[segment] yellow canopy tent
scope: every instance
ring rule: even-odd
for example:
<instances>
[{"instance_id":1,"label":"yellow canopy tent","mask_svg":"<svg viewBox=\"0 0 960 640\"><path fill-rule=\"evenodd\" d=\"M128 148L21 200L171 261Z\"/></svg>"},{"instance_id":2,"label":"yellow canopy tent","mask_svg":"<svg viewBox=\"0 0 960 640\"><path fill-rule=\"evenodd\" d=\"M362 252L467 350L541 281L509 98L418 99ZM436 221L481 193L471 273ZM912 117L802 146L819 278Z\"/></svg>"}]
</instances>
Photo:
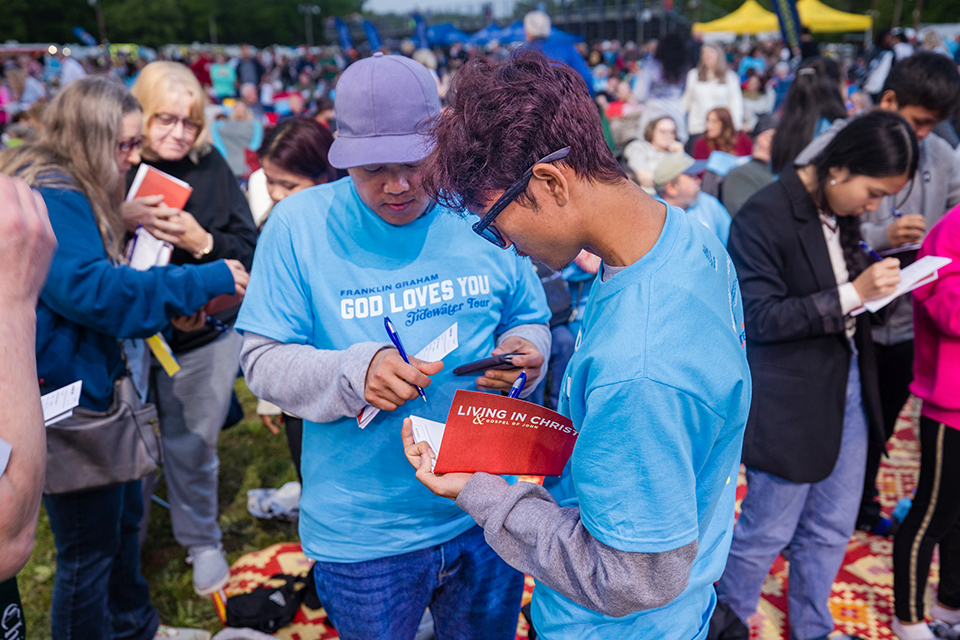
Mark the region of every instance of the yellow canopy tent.
<instances>
[{"instance_id":1,"label":"yellow canopy tent","mask_svg":"<svg viewBox=\"0 0 960 640\"><path fill-rule=\"evenodd\" d=\"M692 28L693 33L718 32L731 32L739 34L754 34L779 30L779 24L776 14L765 9L755 0L746 0L741 6L726 16L706 23L695 23Z\"/></svg>"},{"instance_id":2,"label":"yellow canopy tent","mask_svg":"<svg viewBox=\"0 0 960 640\"><path fill-rule=\"evenodd\" d=\"M801 23L815 33L864 31L872 27L872 19L868 16L844 12L830 7L819 0L798 0L796 4Z\"/></svg>"},{"instance_id":3,"label":"yellow canopy tent","mask_svg":"<svg viewBox=\"0 0 960 640\"><path fill-rule=\"evenodd\" d=\"M752 34L779 31L779 22L775 13L766 10L755 0L746 0L739 8L722 18L704 23L695 23L691 29L696 33L719 32L730 32L738 34ZM873 21L868 16L844 12L830 7L818 0L797 0L797 9L801 23L815 33L834 32L865 31L871 27Z\"/></svg>"}]
</instances>

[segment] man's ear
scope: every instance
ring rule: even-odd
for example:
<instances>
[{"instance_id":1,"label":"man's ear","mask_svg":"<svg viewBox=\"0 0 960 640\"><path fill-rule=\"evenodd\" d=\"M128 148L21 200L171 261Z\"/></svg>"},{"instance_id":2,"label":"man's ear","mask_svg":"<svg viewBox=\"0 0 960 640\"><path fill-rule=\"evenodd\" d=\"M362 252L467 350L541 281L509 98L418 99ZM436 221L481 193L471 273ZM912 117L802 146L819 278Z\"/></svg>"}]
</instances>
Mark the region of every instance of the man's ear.
<instances>
[{"instance_id":1,"label":"man's ear","mask_svg":"<svg viewBox=\"0 0 960 640\"><path fill-rule=\"evenodd\" d=\"M532 173L531 184L534 188L534 192L540 194L544 197L552 200L558 206L565 206L571 197L569 191L571 184L567 174L573 170L563 168L551 163L542 163L535 165Z\"/></svg>"},{"instance_id":2,"label":"man's ear","mask_svg":"<svg viewBox=\"0 0 960 640\"><path fill-rule=\"evenodd\" d=\"M898 111L899 106L896 94L893 90L887 90L882 93L878 107L879 106L882 110L889 111Z\"/></svg>"}]
</instances>

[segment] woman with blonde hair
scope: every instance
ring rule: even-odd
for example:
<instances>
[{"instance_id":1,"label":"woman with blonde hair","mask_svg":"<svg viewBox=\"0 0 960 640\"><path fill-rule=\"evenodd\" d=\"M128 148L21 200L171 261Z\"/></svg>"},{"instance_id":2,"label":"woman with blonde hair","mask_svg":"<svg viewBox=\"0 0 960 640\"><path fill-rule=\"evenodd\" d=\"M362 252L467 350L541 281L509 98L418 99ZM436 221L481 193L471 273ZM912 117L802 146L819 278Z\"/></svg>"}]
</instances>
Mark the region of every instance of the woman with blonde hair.
<instances>
[{"instance_id":1,"label":"woman with blonde hair","mask_svg":"<svg viewBox=\"0 0 960 640\"><path fill-rule=\"evenodd\" d=\"M121 265L125 231L120 212L124 174L138 158L142 142L140 105L122 86L102 77L85 77L63 88L47 109L40 140L0 153L0 172L22 178L39 191L44 200L59 244L37 307L37 369L43 394L82 380L79 407L84 410L110 413L116 391L128 371L119 340L146 338L164 329L175 315L191 315L217 294L242 293L249 278L240 262L219 260L202 266L153 268L143 272ZM148 587L140 572L138 525L142 514L141 479L44 496L57 553L51 616L52 637L78 639L178 637L182 640L210 638L204 631L175 630L162 626L151 603ZM47 472L48 480L58 460L51 456ZM76 469L78 475L90 474L91 469Z\"/></svg>"},{"instance_id":2,"label":"woman with blonde hair","mask_svg":"<svg viewBox=\"0 0 960 640\"><path fill-rule=\"evenodd\" d=\"M721 48L712 44L703 44L698 66L688 72L682 101L684 110L688 115L687 125L691 139L703 134L706 129L706 120L708 112L718 107L724 107L729 110L736 130L741 130L743 122L743 98L740 86L739 76L733 71L729 69L725 55Z\"/></svg>"},{"instance_id":3,"label":"woman with blonde hair","mask_svg":"<svg viewBox=\"0 0 960 640\"><path fill-rule=\"evenodd\" d=\"M175 328L169 343L182 369L172 378L155 362L152 368L164 455L164 464L174 536L188 551L187 562L193 565L193 586L198 595L207 595L224 587L230 574L221 543L222 533L217 520L218 457L217 440L229 409L239 365L241 338L232 327L239 309L239 302L213 315L220 322L210 327L203 312L197 314L189 325ZM131 92L143 105L143 161L189 184L194 189L182 210L175 210L154 199L142 199L126 205L123 216L129 231L141 223L157 237L173 244L172 265L204 264L224 258L236 259L250 269L257 234L247 201L226 161L208 142L209 123L204 116L206 96L195 76L182 64L158 60L143 68ZM128 182L132 181L138 167L134 165L127 174Z\"/></svg>"}]
</instances>

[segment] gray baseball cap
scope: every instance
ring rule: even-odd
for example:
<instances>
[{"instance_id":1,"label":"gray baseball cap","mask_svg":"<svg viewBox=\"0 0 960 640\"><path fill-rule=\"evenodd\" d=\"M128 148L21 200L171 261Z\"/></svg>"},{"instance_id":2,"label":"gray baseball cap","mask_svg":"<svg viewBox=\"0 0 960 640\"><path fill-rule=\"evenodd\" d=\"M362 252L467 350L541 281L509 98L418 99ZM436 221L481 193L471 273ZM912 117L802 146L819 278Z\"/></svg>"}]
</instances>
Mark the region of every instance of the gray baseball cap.
<instances>
[{"instance_id":1,"label":"gray baseball cap","mask_svg":"<svg viewBox=\"0 0 960 640\"><path fill-rule=\"evenodd\" d=\"M367 165L419 162L432 153L433 143L425 131L441 111L436 82L426 67L409 58L376 52L374 56L355 62L344 71L336 86L335 103L338 131L337 136L328 154L329 161L334 167L343 169Z\"/></svg>"}]
</instances>

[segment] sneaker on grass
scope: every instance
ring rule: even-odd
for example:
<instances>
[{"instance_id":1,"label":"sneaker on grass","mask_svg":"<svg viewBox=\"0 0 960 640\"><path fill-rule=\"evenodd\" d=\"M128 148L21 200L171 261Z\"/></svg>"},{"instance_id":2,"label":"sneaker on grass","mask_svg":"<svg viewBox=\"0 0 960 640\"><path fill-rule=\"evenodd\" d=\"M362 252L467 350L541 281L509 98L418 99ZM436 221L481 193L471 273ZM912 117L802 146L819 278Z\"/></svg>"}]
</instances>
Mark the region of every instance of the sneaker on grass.
<instances>
[{"instance_id":1,"label":"sneaker on grass","mask_svg":"<svg viewBox=\"0 0 960 640\"><path fill-rule=\"evenodd\" d=\"M193 585L197 594L201 596L208 596L225 587L229 579L229 567L222 546L218 544L214 546L190 547L187 562L193 566Z\"/></svg>"},{"instance_id":2,"label":"sneaker on grass","mask_svg":"<svg viewBox=\"0 0 960 640\"><path fill-rule=\"evenodd\" d=\"M172 638L176 640L211 640L211 634L204 630L198 629L176 628L161 624L158 629L155 636L155 640L166 639Z\"/></svg>"}]
</instances>

